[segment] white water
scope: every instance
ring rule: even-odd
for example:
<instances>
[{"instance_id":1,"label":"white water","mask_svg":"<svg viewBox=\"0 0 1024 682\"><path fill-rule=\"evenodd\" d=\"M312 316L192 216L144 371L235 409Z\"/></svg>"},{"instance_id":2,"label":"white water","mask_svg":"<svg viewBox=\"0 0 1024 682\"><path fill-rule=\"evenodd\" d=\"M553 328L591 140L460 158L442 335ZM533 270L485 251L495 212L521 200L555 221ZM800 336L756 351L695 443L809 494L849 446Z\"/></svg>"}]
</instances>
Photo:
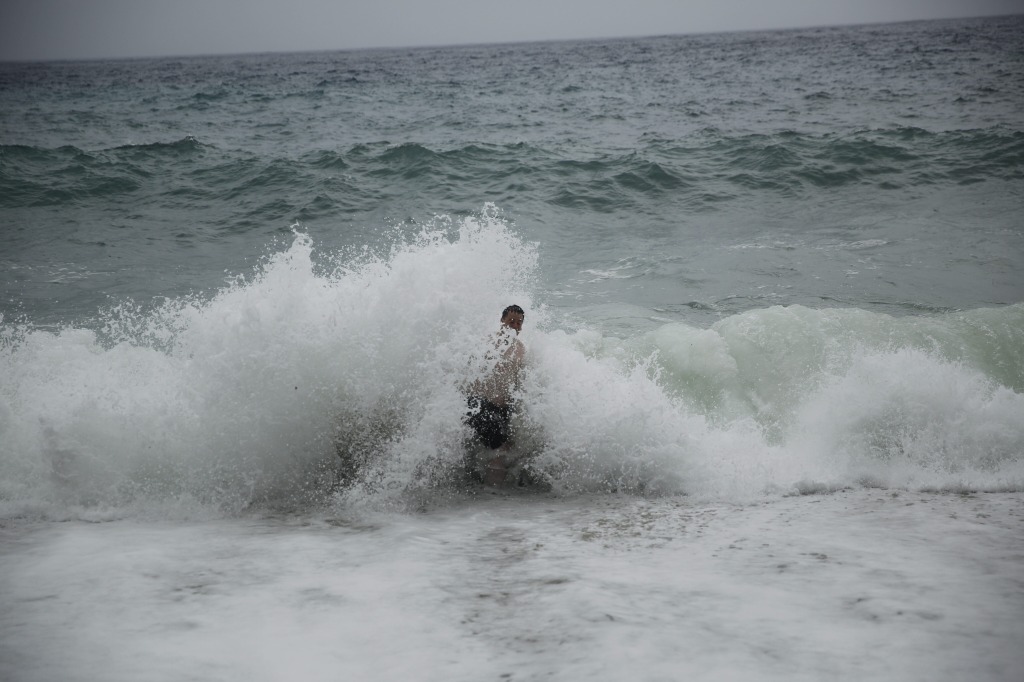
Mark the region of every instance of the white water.
<instances>
[{"instance_id":1,"label":"white water","mask_svg":"<svg viewBox=\"0 0 1024 682\"><path fill-rule=\"evenodd\" d=\"M768 308L727 317L706 330L675 322L629 338L617 338L546 308L533 280L541 253L519 239L495 209L457 223L441 219L410 240L396 233L381 251L318 254L305 235L268 258L254 278L232 280L214 297L172 300L153 310L124 305L104 313L95 328L36 329L5 323L0 351L0 514L7 517L79 518L207 516L269 503L295 510L311 503L388 504L414 490L442 494L463 456L462 382L471 376L473 359L504 306L514 301L528 310L522 338L530 352L518 446L556 490L688 495L704 501L749 501L767 495L866 486L897 486L921 490L1024 490L1024 305L954 314L896 318L855 309ZM338 450L361 465L359 484L337 495Z\"/></svg>"},{"instance_id":2,"label":"white water","mask_svg":"<svg viewBox=\"0 0 1024 682\"><path fill-rule=\"evenodd\" d=\"M1020 573L1024 478L1024 306L901 319L850 309L769 308L728 317L705 329L673 321L651 332L617 336L546 308L532 276L542 255L495 215L453 224L442 221L378 253L319 254L304 235L270 257L252 280L233 280L213 297L170 301L155 310L125 306L106 312L94 328L37 329L4 323L0 359L0 678L17 680L656 679L751 679L1018 680L1023 669ZM527 308L523 339L530 357L516 446L552 492L468 489L459 477L465 437L461 383L473 377L480 348L510 301Z\"/></svg>"},{"instance_id":3,"label":"white water","mask_svg":"<svg viewBox=\"0 0 1024 682\"><path fill-rule=\"evenodd\" d=\"M430 513L219 519L207 521L34 524L0 531L0 678L23 682L97 680L439 680L819 680L823 679L1016 681L1024 669L1024 604L1020 584L1022 496L1016 493L967 495L861 490L822 496L796 496L745 506L617 496L481 495Z\"/></svg>"}]
</instances>

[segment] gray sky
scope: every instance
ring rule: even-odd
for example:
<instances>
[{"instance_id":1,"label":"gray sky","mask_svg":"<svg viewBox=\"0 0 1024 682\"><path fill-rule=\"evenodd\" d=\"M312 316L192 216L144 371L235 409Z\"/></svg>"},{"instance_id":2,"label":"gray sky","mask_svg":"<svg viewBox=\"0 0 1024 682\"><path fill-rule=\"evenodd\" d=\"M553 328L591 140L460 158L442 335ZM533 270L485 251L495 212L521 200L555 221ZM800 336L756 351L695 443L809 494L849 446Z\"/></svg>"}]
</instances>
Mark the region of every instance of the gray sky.
<instances>
[{"instance_id":1,"label":"gray sky","mask_svg":"<svg viewBox=\"0 0 1024 682\"><path fill-rule=\"evenodd\" d=\"M439 45L670 34L882 22L1021 13L1024 7L1020 0L0 0L0 60L62 59L347 49L371 47Z\"/></svg>"}]
</instances>

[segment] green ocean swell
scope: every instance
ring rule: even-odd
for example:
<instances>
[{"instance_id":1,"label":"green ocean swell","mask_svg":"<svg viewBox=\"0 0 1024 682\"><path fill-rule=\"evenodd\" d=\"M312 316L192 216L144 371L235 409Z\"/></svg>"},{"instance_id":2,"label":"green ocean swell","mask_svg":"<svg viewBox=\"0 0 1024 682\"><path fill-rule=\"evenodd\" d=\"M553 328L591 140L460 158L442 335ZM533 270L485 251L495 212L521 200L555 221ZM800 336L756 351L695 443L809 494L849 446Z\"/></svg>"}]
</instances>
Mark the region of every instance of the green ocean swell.
<instances>
[{"instance_id":1,"label":"green ocean swell","mask_svg":"<svg viewBox=\"0 0 1024 682\"><path fill-rule=\"evenodd\" d=\"M789 132L728 136L710 128L683 140L648 139L640 149L586 155L521 143L508 145L473 143L444 150L413 142L395 145L384 142L308 152L299 156L266 158L239 150L221 150L193 138L91 151L68 146L50 149L18 145L0 146L0 208L75 205L96 201L135 201L140 197L234 202L273 194L297 207L309 206L319 215L335 210L340 214L371 209L374 203L410 191L445 201L485 195L498 201L534 200L557 206L600 212L644 210L645 203L668 198L694 210L713 210L717 203L755 191L787 198L851 186L867 186L886 190L1024 179L1024 132L996 128L942 132L906 128L861 131L846 135L812 135Z\"/></svg>"}]
</instances>

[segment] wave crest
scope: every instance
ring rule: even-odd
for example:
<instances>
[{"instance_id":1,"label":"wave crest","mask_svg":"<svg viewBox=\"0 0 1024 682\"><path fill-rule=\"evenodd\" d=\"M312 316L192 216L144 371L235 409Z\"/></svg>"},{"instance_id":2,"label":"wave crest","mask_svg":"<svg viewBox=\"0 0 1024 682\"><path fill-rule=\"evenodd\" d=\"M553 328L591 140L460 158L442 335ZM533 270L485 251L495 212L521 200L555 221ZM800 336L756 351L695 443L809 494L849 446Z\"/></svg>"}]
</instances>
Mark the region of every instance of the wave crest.
<instances>
[{"instance_id":1,"label":"wave crest","mask_svg":"<svg viewBox=\"0 0 1024 682\"><path fill-rule=\"evenodd\" d=\"M513 301L526 308L529 361L515 442L533 474L562 492L615 491L643 494L679 493L727 500L872 483L937 488L1024 489L1024 305L898 318L866 311L776 307L736 314L704 329L675 322L634 338L618 339L584 327L571 330L541 303L536 289L537 250L521 240L495 207L458 221L440 217L412 238L395 231L381 249L340 252L314 259L313 240L298 232L289 247L268 257L252 278L237 278L211 298L184 297L153 308L125 304L104 312L96 329L67 326L54 331L0 322L0 513L56 516L177 509L235 513L254 506L320 504L343 490L347 501L400 502L411 490L440 495L459 477L468 442L461 385L475 375L473 362L504 306Z\"/></svg>"}]
</instances>

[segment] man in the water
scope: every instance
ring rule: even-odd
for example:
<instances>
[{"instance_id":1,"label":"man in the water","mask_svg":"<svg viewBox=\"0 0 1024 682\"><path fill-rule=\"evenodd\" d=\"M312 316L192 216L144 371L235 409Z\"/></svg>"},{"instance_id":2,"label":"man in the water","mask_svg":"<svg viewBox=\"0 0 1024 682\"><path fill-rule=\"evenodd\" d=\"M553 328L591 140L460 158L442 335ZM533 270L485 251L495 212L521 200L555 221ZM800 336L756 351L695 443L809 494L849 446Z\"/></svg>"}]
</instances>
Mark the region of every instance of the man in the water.
<instances>
[{"instance_id":1,"label":"man in the water","mask_svg":"<svg viewBox=\"0 0 1024 682\"><path fill-rule=\"evenodd\" d=\"M493 347L488 350L486 357L495 364L487 376L477 380L470 386L468 402L470 410L467 414L466 423L474 429L480 441L488 447L499 452L488 461L483 477L486 484L497 485L505 480L508 465L502 454L511 447L511 419L515 392L519 389L521 374L525 359L525 347L516 337L521 331L525 313L519 305L510 305L502 311L501 327L494 339Z\"/></svg>"}]
</instances>

